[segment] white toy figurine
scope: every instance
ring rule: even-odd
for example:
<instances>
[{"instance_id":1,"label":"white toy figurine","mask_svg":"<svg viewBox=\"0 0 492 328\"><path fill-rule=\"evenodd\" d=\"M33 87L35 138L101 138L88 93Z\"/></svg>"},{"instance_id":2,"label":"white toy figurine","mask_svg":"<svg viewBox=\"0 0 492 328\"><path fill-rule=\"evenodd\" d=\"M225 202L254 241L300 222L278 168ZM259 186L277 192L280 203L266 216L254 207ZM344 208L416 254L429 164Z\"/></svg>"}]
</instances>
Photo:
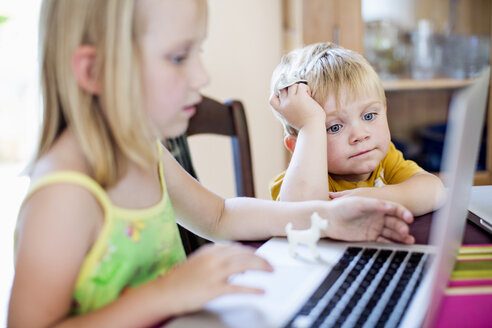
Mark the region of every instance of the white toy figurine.
<instances>
[{"instance_id":1,"label":"white toy figurine","mask_svg":"<svg viewBox=\"0 0 492 328\"><path fill-rule=\"evenodd\" d=\"M317 212L314 212L311 217L311 227L306 230L292 230L292 223L288 223L285 228L287 237L289 244L289 252L292 257L295 257L296 253L295 249L298 244L302 244L307 245L310 249L312 254L314 258L319 258L319 253L316 246L318 241L320 237L320 231L328 228L328 221L320 217Z\"/></svg>"}]
</instances>

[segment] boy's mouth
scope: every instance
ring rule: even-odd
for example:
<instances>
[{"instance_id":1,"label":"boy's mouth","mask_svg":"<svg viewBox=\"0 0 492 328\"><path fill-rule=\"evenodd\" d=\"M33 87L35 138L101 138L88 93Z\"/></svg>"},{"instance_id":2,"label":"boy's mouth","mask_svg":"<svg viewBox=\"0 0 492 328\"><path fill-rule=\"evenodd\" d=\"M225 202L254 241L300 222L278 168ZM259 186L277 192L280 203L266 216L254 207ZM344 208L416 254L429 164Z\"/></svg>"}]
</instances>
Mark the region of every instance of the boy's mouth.
<instances>
[{"instance_id":1,"label":"boy's mouth","mask_svg":"<svg viewBox=\"0 0 492 328\"><path fill-rule=\"evenodd\" d=\"M349 157L349 158L353 158L361 156L369 153L373 151L375 149L371 149L363 151L362 151L356 154Z\"/></svg>"}]
</instances>

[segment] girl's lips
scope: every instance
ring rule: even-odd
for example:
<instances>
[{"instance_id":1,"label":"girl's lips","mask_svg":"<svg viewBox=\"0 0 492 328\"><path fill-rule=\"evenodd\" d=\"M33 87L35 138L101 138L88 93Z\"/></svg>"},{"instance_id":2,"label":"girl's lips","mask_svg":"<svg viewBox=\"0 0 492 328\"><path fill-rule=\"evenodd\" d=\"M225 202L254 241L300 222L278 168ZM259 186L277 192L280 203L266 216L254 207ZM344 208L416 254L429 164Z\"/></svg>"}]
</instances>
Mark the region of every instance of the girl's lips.
<instances>
[{"instance_id":1,"label":"girl's lips","mask_svg":"<svg viewBox=\"0 0 492 328\"><path fill-rule=\"evenodd\" d=\"M190 117L194 115L196 112L196 106L194 105L190 105L192 106L188 106L184 108L184 112L185 112L190 115Z\"/></svg>"},{"instance_id":2,"label":"girl's lips","mask_svg":"<svg viewBox=\"0 0 492 328\"><path fill-rule=\"evenodd\" d=\"M185 112L190 114L190 117L194 115L195 114L197 109L196 109L199 104L200 104L202 100L201 96L197 101L194 102L189 105L185 106L183 110Z\"/></svg>"}]
</instances>

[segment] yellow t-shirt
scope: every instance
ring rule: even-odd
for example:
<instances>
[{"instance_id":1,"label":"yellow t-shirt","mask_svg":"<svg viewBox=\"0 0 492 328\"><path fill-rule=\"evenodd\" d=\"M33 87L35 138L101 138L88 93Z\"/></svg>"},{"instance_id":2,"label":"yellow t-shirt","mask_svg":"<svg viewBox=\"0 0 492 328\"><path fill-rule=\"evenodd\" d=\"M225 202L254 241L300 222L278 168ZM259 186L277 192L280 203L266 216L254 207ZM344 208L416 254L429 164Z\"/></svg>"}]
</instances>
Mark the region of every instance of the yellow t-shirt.
<instances>
[{"instance_id":1,"label":"yellow t-shirt","mask_svg":"<svg viewBox=\"0 0 492 328\"><path fill-rule=\"evenodd\" d=\"M386 185L401 183L412 176L424 170L413 161L404 159L402 153L396 149L393 143L391 143L387 154L384 159L380 162L377 168L373 171L368 180L364 181L353 182L341 180L334 180L329 174L329 192L335 192L353 189L363 187L378 187ZM275 200L279 200L279 195L285 174L285 170L272 180L269 186L272 199Z\"/></svg>"}]
</instances>

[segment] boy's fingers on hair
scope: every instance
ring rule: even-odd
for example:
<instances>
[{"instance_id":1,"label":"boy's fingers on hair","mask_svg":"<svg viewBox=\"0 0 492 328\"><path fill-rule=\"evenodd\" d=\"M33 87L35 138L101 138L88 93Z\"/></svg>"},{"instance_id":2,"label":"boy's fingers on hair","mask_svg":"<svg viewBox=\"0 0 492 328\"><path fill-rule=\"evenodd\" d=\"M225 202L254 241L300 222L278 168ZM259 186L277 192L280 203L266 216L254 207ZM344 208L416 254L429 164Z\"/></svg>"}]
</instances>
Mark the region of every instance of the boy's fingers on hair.
<instances>
[{"instance_id":1,"label":"boy's fingers on hair","mask_svg":"<svg viewBox=\"0 0 492 328\"><path fill-rule=\"evenodd\" d=\"M288 87L288 94L293 95L297 94L298 88L298 84L296 83L293 84Z\"/></svg>"},{"instance_id":2,"label":"boy's fingers on hair","mask_svg":"<svg viewBox=\"0 0 492 328\"><path fill-rule=\"evenodd\" d=\"M309 87L306 83L299 82L295 84L298 86L298 92L305 92L309 94L307 95L311 95L311 91Z\"/></svg>"},{"instance_id":3,"label":"boy's fingers on hair","mask_svg":"<svg viewBox=\"0 0 492 328\"><path fill-rule=\"evenodd\" d=\"M280 90L279 91L279 98L284 98L288 95L288 91L287 88L285 88Z\"/></svg>"},{"instance_id":4,"label":"boy's fingers on hair","mask_svg":"<svg viewBox=\"0 0 492 328\"><path fill-rule=\"evenodd\" d=\"M269 102L272 107L276 109L279 107L280 103L280 101L279 96L274 94L270 97L270 101Z\"/></svg>"}]
</instances>

